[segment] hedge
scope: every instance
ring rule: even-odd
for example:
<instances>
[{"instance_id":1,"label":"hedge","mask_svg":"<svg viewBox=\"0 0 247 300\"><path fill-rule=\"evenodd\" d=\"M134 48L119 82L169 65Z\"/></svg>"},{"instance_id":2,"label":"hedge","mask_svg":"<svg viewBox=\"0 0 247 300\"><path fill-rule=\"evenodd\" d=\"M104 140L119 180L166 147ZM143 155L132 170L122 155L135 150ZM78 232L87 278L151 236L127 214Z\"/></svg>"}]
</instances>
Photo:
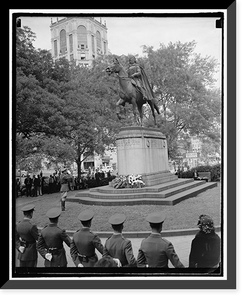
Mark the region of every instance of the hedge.
<instances>
[{"instance_id":1,"label":"hedge","mask_svg":"<svg viewBox=\"0 0 247 300\"><path fill-rule=\"evenodd\" d=\"M209 166L211 165L203 166L199 166L183 172L183 171L178 172L178 177L181 178L194 178L194 175L195 171L200 172L211 172L211 181L219 181L221 177L221 164L216 164L218 165Z\"/></svg>"}]
</instances>

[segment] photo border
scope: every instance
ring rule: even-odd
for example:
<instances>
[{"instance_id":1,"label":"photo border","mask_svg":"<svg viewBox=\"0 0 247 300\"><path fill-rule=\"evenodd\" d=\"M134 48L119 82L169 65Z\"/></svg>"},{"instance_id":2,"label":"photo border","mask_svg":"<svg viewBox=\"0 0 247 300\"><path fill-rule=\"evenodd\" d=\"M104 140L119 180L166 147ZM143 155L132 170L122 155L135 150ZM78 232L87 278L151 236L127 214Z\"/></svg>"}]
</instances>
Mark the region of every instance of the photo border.
<instances>
[{"instance_id":1,"label":"photo border","mask_svg":"<svg viewBox=\"0 0 247 300\"><path fill-rule=\"evenodd\" d=\"M32 280L26 279L17 280L13 279L9 280L10 276L2 285L2 289L235 289L236 287L236 181L231 180L231 184L228 184L230 175L224 183L227 188L227 255L224 256L227 266L227 280L195 280L188 278L179 280L167 279L163 280L161 279L155 280L151 278L145 279L129 280L115 279L117 280L99 279L87 279L84 281L82 276L81 280L43 279ZM227 166L228 174L231 174L231 178L236 178L236 1L232 1L231 5L227 9L227 58L225 67L227 71L226 89L227 93ZM9 266L7 264L8 273L9 277ZM11 256L8 250L7 255Z\"/></svg>"}]
</instances>

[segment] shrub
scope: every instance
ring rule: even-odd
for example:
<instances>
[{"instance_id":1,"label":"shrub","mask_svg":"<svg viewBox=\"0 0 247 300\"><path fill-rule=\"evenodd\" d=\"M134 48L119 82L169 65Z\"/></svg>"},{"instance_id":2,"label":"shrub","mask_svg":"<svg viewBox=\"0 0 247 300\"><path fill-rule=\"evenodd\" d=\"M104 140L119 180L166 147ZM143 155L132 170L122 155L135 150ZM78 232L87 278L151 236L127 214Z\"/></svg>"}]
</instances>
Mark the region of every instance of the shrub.
<instances>
[{"instance_id":1,"label":"shrub","mask_svg":"<svg viewBox=\"0 0 247 300\"><path fill-rule=\"evenodd\" d=\"M200 166L196 167L184 172L180 171L178 174L178 177L181 178L192 178L194 177L194 173L195 171L200 172L211 172L211 180L214 181L219 181L219 180L221 176L221 164L216 164L218 165L209 166L211 165L204 166Z\"/></svg>"}]
</instances>

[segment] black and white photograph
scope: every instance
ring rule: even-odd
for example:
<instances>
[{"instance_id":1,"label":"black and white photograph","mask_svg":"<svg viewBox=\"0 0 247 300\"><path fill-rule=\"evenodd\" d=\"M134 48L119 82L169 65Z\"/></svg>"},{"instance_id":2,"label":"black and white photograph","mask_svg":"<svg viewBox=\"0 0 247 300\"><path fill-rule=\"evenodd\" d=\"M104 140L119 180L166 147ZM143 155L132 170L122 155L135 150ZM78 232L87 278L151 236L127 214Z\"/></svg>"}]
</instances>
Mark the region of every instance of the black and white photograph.
<instances>
[{"instance_id":1,"label":"black and white photograph","mask_svg":"<svg viewBox=\"0 0 247 300\"><path fill-rule=\"evenodd\" d=\"M217 282L220 286L230 274L227 253L228 217L226 135L228 88L226 84L227 72L227 9L171 10L152 11L132 10L121 11L95 10L63 10L39 11L17 10L12 12L12 116L12 197L10 201L10 277L15 281L47 282L54 278L54 288L62 288L67 278L76 282L87 280L107 283L108 279L121 282L136 279L143 281L143 287L156 278L165 282L172 280L175 287L177 281Z\"/></svg>"}]
</instances>

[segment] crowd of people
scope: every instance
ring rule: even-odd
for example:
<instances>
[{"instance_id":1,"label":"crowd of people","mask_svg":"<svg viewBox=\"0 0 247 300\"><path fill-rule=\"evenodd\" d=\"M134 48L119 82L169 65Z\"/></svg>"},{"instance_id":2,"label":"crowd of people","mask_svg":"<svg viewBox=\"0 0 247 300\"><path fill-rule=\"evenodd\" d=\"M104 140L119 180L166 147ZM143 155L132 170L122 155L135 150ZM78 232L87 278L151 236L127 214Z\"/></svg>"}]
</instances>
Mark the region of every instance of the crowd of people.
<instances>
[{"instance_id":1,"label":"crowd of people","mask_svg":"<svg viewBox=\"0 0 247 300\"><path fill-rule=\"evenodd\" d=\"M67 267L67 261L64 243L70 248L70 255L76 267L119 267L162 268L167 269L169 260L175 268L183 268L185 267L179 258L172 243L161 235L162 227L165 220L164 214L160 212L155 212L150 214L146 217L146 221L150 224L151 233L147 238L143 239L140 245L137 257L134 257L131 240L124 237L123 230L126 219L125 215L121 213L114 214L108 220L112 227L113 232L103 245L99 236L90 230L95 215L93 210L84 210L77 216L81 223L81 228L75 232L72 239L66 232L58 226L59 218L62 213L62 209L56 207L49 209L46 215L49 220L49 224L42 229L40 234L36 225L31 221L35 208L34 204L30 204L23 207L22 210L24 215L23 220L16 225L16 235L15 239L18 252L19 267L37 267L38 252L44 260L44 267ZM220 261L220 238L215 232L214 223L211 217L207 215L200 215L198 222L199 231L196 235L191 244L191 250L189 256L189 268L215 268L219 267ZM96 249L102 254L102 258L98 260Z\"/></svg>"},{"instance_id":2,"label":"crowd of people","mask_svg":"<svg viewBox=\"0 0 247 300\"><path fill-rule=\"evenodd\" d=\"M34 197L41 196L45 194L50 194L55 193L60 191L61 187L61 182L60 180L62 172L60 170L48 176L43 176L42 172L41 170L40 174L34 175L27 174L23 182L19 177L16 178L15 187L15 194L17 199L19 196ZM70 190L75 190L84 189L88 188L88 181L93 180L95 181L95 185L98 186L100 185L103 179L111 177L111 171L105 172L97 168L96 170L92 169L88 170L87 174L79 177L75 176L71 176L71 179L69 187Z\"/></svg>"}]
</instances>

